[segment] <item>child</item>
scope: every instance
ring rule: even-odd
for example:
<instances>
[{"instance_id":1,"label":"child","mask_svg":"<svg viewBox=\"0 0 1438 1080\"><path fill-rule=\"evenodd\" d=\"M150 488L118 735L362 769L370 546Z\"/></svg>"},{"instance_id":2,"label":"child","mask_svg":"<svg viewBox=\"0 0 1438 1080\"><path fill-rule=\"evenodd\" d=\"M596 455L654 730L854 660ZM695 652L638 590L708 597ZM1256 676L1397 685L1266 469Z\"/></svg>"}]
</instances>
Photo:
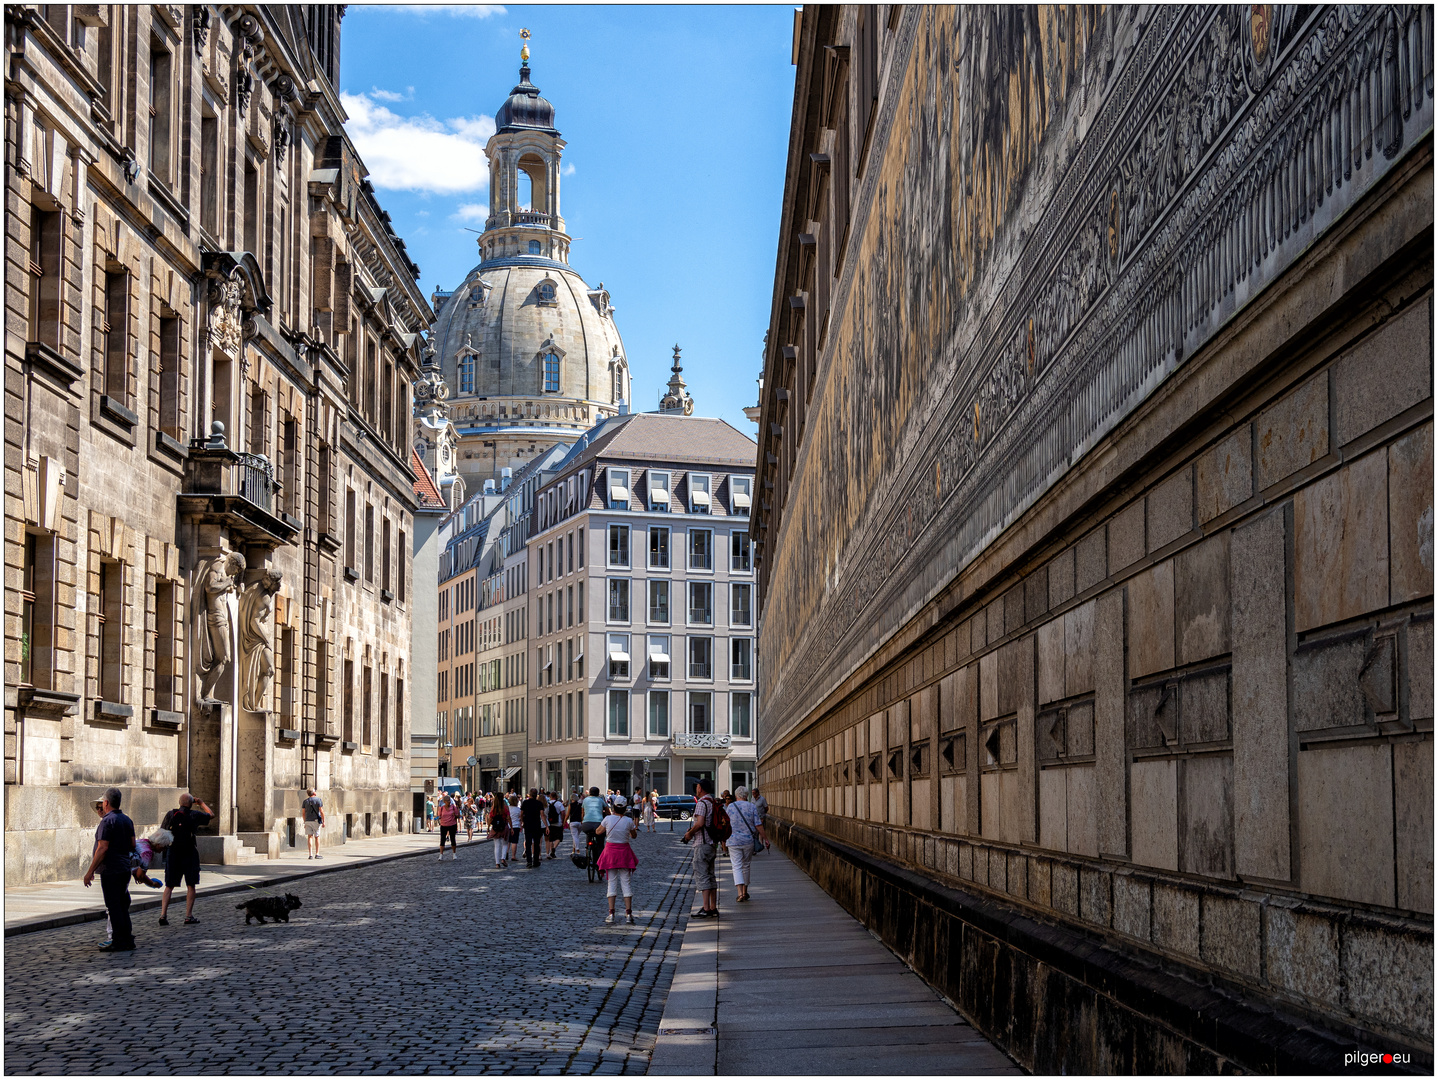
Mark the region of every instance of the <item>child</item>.
<instances>
[{"instance_id":1,"label":"child","mask_svg":"<svg viewBox=\"0 0 1438 1080\"><path fill-rule=\"evenodd\" d=\"M168 830L159 828L147 838L137 838L134 851L130 858L135 882L159 889L164 884L161 880L149 877L147 871L156 853L168 849L173 841L173 834Z\"/></svg>"}]
</instances>

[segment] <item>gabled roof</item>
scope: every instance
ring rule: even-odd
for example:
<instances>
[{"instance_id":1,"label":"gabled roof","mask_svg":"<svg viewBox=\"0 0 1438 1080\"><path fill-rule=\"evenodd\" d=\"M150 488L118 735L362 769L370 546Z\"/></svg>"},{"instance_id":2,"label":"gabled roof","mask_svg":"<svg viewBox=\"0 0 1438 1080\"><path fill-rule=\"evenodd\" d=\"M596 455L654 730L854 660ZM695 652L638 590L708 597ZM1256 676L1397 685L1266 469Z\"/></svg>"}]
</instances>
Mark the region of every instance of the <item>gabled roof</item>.
<instances>
[{"instance_id":1,"label":"gabled roof","mask_svg":"<svg viewBox=\"0 0 1438 1080\"><path fill-rule=\"evenodd\" d=\"M417 450L412 450L411 467L414 477L413 488L417 503L421 509L447 509L447 503L439 491L427 469L421 456Z\"/></svg>"}]
</instances>

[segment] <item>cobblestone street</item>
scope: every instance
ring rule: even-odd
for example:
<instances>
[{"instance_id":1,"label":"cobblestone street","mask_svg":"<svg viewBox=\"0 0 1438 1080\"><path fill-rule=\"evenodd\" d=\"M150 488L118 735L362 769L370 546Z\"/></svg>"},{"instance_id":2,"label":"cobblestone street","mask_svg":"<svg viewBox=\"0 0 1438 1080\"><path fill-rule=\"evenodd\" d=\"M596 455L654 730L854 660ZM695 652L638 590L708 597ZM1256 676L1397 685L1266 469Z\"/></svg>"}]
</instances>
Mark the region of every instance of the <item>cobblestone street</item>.
<instances>
[{"instance_id":1,"label":"cobblestone street","mask_svg":"<svg viewBox=\"0 0 1438 1080\"><path fill-rule=\"evenodd\" d=\"M95 951L105 928L96 922L10 937L5 944L5 1053L7 1073L641 1073L647 1067L691 904L688 852L661 824L659 834L641 836L635 848L642 865L634 880L636 925L605 925L604 883L592 883L568 860L569 836L542 869L495 871L489 844L462 848L456 862L420 856L322 876L294 885L304 903L287 924L245 925L239 894L199 900L200 925L184 926L182 893L166 928L152 911L136 914L137 952L112 956Z\"/></svg>"}]
</instances>

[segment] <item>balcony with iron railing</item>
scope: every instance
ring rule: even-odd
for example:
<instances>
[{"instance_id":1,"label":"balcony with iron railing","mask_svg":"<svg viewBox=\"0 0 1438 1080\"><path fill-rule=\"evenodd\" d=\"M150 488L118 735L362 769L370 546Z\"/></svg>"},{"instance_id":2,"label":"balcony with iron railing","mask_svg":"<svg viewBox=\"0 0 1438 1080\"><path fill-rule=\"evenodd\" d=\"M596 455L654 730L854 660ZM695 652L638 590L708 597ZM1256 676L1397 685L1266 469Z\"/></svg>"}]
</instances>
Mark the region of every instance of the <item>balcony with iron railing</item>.
<instances>
[{"instance_id":1,"label":"balcony with iron railing","mask_svg":"<svg viewBox=\"0 0 1438 1080\"><path fill-rule=\"evenodd\" d=\"M673 747L680 749L709 749L726 750L730 748L733 737L729 734L709 733L676 732L671 736Z\"/></svg>"},{"instance_id":2,"label":"balcony with iron railing","mask_svg":"<svg viewBox=\"0 0 1438 1080\"><path fill-rule=\"evenodd\" d=\"M208 439L191 443L182 492L178 495L179 510L192 521L225 525L237 536L249 542L274 547L294 543L301 527L301 521L276 507L276 495L281 489L275 478L275 466L266 456L232 451L226 443L223 424L216 422Z\"/></svg>"}]
</instances>

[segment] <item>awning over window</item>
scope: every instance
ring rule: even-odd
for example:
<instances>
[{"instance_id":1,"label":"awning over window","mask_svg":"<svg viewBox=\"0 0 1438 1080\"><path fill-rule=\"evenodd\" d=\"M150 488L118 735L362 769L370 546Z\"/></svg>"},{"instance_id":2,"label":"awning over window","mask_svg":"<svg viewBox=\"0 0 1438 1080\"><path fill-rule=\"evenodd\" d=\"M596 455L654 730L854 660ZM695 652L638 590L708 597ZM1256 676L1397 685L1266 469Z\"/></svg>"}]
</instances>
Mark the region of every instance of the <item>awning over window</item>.
<instances>
[{"instance_id":1,"label":"awning over window","mask_svg":"<svg viewBox=\"0 0 1438 1080\"><path fill-rule=\"evenodd\" d=\"M627 652L616 650L609 651L609 661L612 663L628 663L631 659Z\"/></svg>"},{"instance_id":2,"label":"awning over window","mask_svg":"<svg viewBox=\"0 0 1438 1080\"><path fill-rule=\"evenodd\" d=\"M517 766L513 766L506 769L503 773L500 779L506 781L512 778L521 771L521 767Z\"/></svg>"},{"instance_id":3,"label":"awning over window","mask_svg":"<svg viewBox=\"0 0 1438 1080\"><path fill-rule=\"evenodd\" d=\"M691 502L695 505L708 506L710 503L710 497L708 492L697 490L691 491Z\"/></svg>"},{"instance_id":4,"label":"awning over window","mask_svg":"<svg viewBox=\"0 0 1438 1080\"><path fill-rule=\"evenodd\" d=\"M670 663L670 657L667 653L655 651L650 653L650 658L651 662L663 663L666 664Z\"/></svg>"},{"instance_id":5,"label":"awning over window","mask_svg":"<svg viewBox=\"0 0 1438 1080\"><path fill-rule=\"evenodd\" d=\"M659 487L651 487L650 492L651 502L658 503L667 503L669 500L669 493L665 488Z\"/></svg>"},{"instance_id":6,"label":"awning over window","mask_svg":"<svg viewBox=\"0 0 1438 1080\"><path fill-rule=\"evenodd\" d=\"M610 501L627 504L630 497L628 489L620 486L611 486L610 493Z\"/></svg>"},{"instance_id":7,"label":"awning over window","mask_svg":"<svg viewBox=\"0 0 1438 1080\"><path fill-rule=\"evenodd\" d=\"M733 505L735 509L749 509L751 505L750 497L748 493L739 491L735 491L732 496Z\"/></svg>"}]
</instances>

